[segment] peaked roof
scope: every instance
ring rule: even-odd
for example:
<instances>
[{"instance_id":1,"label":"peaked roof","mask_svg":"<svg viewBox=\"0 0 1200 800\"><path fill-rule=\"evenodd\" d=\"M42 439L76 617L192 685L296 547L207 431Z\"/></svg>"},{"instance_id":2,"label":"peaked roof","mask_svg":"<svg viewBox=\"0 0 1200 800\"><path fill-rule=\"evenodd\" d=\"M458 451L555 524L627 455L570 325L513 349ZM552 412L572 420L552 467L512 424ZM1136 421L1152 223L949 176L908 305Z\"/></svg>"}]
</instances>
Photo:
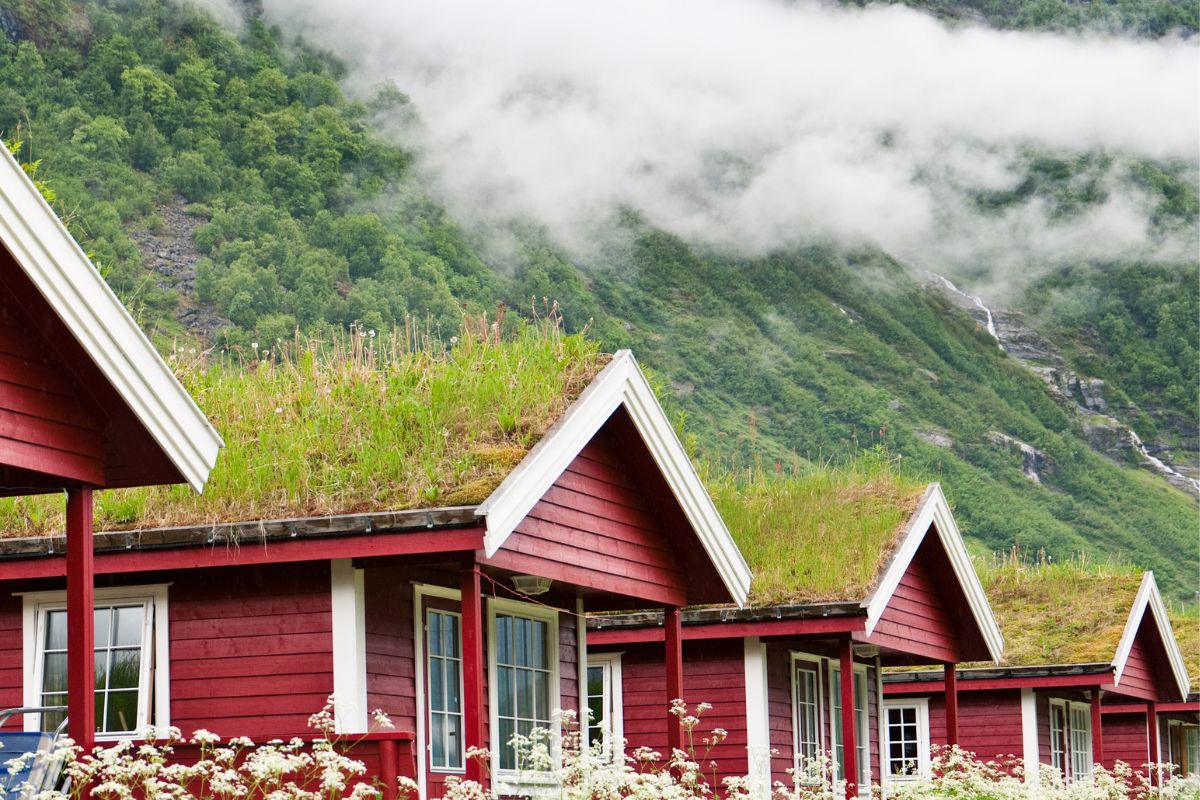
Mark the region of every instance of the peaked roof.
<instances>
[{"instance_id":1,"label":"peaked roof","mask_svg":"<svg viewBox=\"0 0 1200 800\"><path fill-rule=\"evenodd\" d=\"M1165 604L1152 573L1111 566L1082 567L1070 564L1031 566L1009 564L983 572L983 581L1008 642L1003 663L1017 668L1056 665L1105 664L1111 668L1118 686L1136 637L1147 611L1163 642L1172 676L1181 695L1186 695L1190 684L1187 666L1172 629Z\"/></svg>"},{"instance_id":2,"label":"peaked roof","mask_svg":"<svg viewBox=\"0 0 1200 800\"><path fill-rule=\"evenodd\" d=\"M1147 612L1151 614L1164 646L1171 671L1180 693L1181 699L1186 698L1190 690L1190 683L1187 666L1174 634L1167 611L1152 571L1145 571L1139 589L1131 608L1119 643L1112 661L1114 669L1115 684L1119 686L1139 629Z\"/></svg>"},{"instance_id":3,"label":"peaked roof","mask_svg":"<svg viewBox=\"0 0 1200 800\"><path fill-rule=\"evenodd\" d=\"M1001 660L1004 642L999 626L945 496L937 482L929 485L917 509L909 519L890 562L880 575L870 594L862 603L867 611L866 633L870 636L878 623L920 547L925 541L930 530L936 531L938 539L948 558L960 588L993 660L997 663Z\"/></svg>"},{"instance_id":4,"label":"peaked roof","mask_svg":"<svg viewBox=\"0 0 1200 800\"><path fill-rule=\"evenodd\" d=\"M486 519L485 551L488 557L496 553L526 515L586 445L619 408L624 408L725 586L739 606L745 604L751 584L751 572L687 454L630 350L621 350L613 358L490 496L479 506L478 513Z\"/></svg>"},{"instance_id":5,"label":"peaked roof","mask_svg":"<svg viewBox=\"0 0 1200 800\"><path fill-rule=\"evenodd\" d=\"M6 151L0 161L0 241L49 307L60 320L184 480L196 490L202 491L223 442L166 364L13 157Z\"/></svg>"}]
</instances>

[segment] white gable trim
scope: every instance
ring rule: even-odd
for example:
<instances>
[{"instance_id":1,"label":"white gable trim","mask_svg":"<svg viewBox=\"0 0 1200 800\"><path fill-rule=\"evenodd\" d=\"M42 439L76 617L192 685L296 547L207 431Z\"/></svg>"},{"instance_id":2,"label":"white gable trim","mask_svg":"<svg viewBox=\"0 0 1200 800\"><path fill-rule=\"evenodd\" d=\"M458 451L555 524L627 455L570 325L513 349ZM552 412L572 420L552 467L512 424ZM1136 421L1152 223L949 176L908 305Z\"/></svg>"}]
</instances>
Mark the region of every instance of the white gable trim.
<instances>
[{"instance_id":1,"label":"white gable trim","mask_svg":"<svg viewBox=\"0 0 1200 800\"><path fill-rule=\"evenodd\" d=\"M224 443L175 377L161 357L12 156L5 152L0 161L0 239L26 274L175 467L194 489L201 491Z\"/></svg>"},{"instance_id":2,"label":"white gable trim","mask_svg":"<svg viewBox=\"0 0 1200 800\"><path fill-rule=\"evenodd\" d=\"M515 528L617 409L623 405L735 603L745 606L752 575L715 506L630 350L621 350L613 358L541 440L477 510L486 519L485 554L490 557L499 550Z\"/></svg>"},{"instance_id":3,"label":"white gable trim","mask_svg":"<svg viewBox=\"0 0 1200 800\"><path fill-rule=\"evenodd\" d=\"M863 605L868 610L865 632L868 637L874 630L931 526L936 530L993 661L999 663L1003 648L1003 638L991 608L946 499L938 483L932 483L927 489L916 512L911 516L902 541L878 586Z\"/></svg>"},{"instance_id":4,"label":"white gable trim","mask_svg":"<svg viewBox=\"0 0 1200 800\"><path fill-rule=\"evenodd\" d=\"M1147 609L1151 611L1167 652L1168 659L1182 699L1186 699L1190 691L1190 681L1185 662L1173 632L1166 608L1152 571L1146 571L1133 604L1112 664L1114 668L1114 684L1119 686L1140 624Z\"/></svg>"}]
</instances>

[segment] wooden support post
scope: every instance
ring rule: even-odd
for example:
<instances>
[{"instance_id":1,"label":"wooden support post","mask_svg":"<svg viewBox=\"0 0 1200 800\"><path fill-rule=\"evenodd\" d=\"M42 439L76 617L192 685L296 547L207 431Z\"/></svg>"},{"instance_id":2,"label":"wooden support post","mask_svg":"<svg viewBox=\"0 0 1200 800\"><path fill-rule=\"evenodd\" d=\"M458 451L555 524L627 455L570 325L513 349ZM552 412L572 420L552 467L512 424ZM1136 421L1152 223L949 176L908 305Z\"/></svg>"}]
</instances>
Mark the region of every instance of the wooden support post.
<instances>
[{"instance_id":1,"label":"wooden support post","mask_svg":"<svg viewBox=\"0 0 1200 800\"><path fill-rule=\"evenodd\" d=\"M683 670L682 647L681 612L679 608L674 606L664 606L665 681L666 697L668 704L677 699L683 699ZM681 749L684 743L679 718L674 714L667 712L668 728L668 748Z\"/></svg>"},{"instance_id":2,"label":"wooden support post","mask_svg":"<svg viewBox=\"0 0 1200 800\"><path fill-rule=\"evenodd\" d=\"M397 788L399 771L397 742L393 739L381 739L379 743L380 776L378 776L381 782L381 800L396 800L398 793Z\"/></svg>"},{"instance_id":3,"label":"wooden support post","mask_svg":"<svg viewBox=\"0 0 1200 800\"><path fill-rule=\"evenodd\" d=\"M1101 706L1102 690L1098 689L1092 690L1091 703L1091 711L1092 759L1094 764L1104 764L1103 745L1102 710Z\"/></svg>"},{"instance_id":4,"label":"wooden support post","mask_svg":"<svg viewBox=\"0 0 1200 800\"><path fill-rule=\"evenodd\" d=\"M1148 742L1148 760L1154 765L1151 769L1150 780L1152 786L1159 786L1161 775L1158 765L1159 761L1159 734L1157 702L1149 701L1146 707Z\"/></svg>"},{"instance_id":5,"label":"wooden support post","mask_svg":"<svg viewBox=\"0 0 1200 800\"><path fill-rule=\"evenodd\" d=\"M75 488L68 491L66 511L67 591L67 621L68 643L67 665L68 687L68 734L85 753L90 753L95 743L94 599L93 522L93 498L91 488Z\"/></svg>"},{"instance_id":6,"label":"wooden support post","mask_svg":"<svg viewBox=\"0 0 1200 800\"><path fill-rule=\"evenodd\" d=\"M948 746L953 746L959 744L959 728L956 665L948 662L944 664L944 683L946 727L946 741Z\"/></svg>"},{"instance_id":7,"label":"wooden support post","mask_svg":"<svg viewBox=\"0 0 1200 800\"><path fill-rule=\"evenodd\" d=\"M854 683L853 643L850 635L844 635L839 643L840 659L840 677L841 721L845 786L845 795L848 800L858 797L858 785L857 742Z\"/></svg>"},{"instance_id":8,"label":"wooden support post","mask_svg":"<svg viewBox=\"0 0 1200 800\"><path fill-rule=\"evenodd\" d=\"M464 743L467 749L485 747L484 688L483 615L479 567L472 560L461 571L461 615L463 654ZM484 779L483 766L476 759L468 758L466 764L466 779L482 783ZM506 742L495 742L492 749L496 751L505 746Z\"/></svg>"}]
</instances>

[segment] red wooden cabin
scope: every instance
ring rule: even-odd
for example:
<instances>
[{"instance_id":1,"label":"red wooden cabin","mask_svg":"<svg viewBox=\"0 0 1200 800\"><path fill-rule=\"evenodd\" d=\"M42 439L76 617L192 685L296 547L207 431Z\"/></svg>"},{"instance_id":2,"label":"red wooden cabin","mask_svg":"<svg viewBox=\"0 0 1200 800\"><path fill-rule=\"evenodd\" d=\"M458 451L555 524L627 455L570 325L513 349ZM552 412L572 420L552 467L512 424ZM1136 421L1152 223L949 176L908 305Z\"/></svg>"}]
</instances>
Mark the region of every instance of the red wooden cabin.
<instances>
[{"instance_id":1,"label":"red wooden cabin","mask_svg":"<svg viewBox=\"0 0 1200 800\"><path fill-rule=\"evenodd\" d=\"M897 530L891 557L882 557L867 594L852 600L684 610L682 616L683 660L683 699L713 704L701 727L727 729L729 737L705 757L717 761L721 777L750 774L761 792L774 781L793 782L787 771L822 752L834 753L843 773L856 776L847 786L847 796L867 795L871 785L908 771L928 750L926 702L880 702L883 667L932 663L942 666L948 682L950 736L954 731L955 666L960 660L999 659L1002 646L1000 633L940 486L927 487L913 512ZM666 746L668 730L659 709L663 669L663 641L671 642L670 618L665 628L660 614L597 615L589 619L589 660L594 708L602 709L612 728L632 746ZM828 559L862 557L840 546L836 531L826 541Z\"/></svg>"},{"instance_id":2,"label":"red wooden cabin","mask_svg":"<svg viewBox=\"0 0 1200 800\"><path fill-rule=\"evenodd\" d=\"M48 702L70 706L69 734L85 746L92 738L94 719L94 687L91 538L93 489L188 482L197 491L203 487L221 446L221 440L15 160L5 151L0 158L0 497L61 492L67 493L66 559L58 558L58 574L66 576L67 604L57 616L55 664L65 692L48 695ZM22 673L19 626L7 620L0 674L11 680ZM21 692L9 692L1 704L21 705Z\"/></svg>"},{"instance_id":3,"label":"red wooden cabin","mask_svg":"<svg viewBox=\"0 0 1200 800\"><path fill-rule=\"evenodd\" d=\"M614 356L482 505L104 533L96 535L97 605L112 623L95 652L138 666L105 692L102 739L131 735L147 723L266 739L304 732L307 717L334 694L338 729L353 739L370 728L369 708L388 712L401 732L366 755L373 764L394 766L420 780L425 797L439 797L447 776L481 777L480 764L465 757L468 747L489 747L491 779L519 791L511 734L554 725L552 710L578 708L587 665L583 614L598 609L659 608L671 617L686 604L743 604L750 582L749 571L633 357L626 351ZM46 696L47 677L57 668L57 624L66 567L60 539L0 540L0 628L10 632L0 642L0 701L14 705ZM669 681L658 686L656 704L661 719L680 688ZM678 646L658 656L677 665ZM403 753L418 755L406 768Z\"/></svg>"},{"instance_id":4,"label":"red wooden cabin","mask_svg":"<svg viewBox=\"0 0 1200 800\"><path fill-rule=\"evenodd\" d=\"M1029 606L1011 595L1003 599L992 596L1009 642L1019 645L1011 663L1003 667L963 669L959 677L959 744L984 759L1017 757L1027 764L1050 765L1070 779L1087 777L1096 763L1111 769L1118 759L1132 766L1171 761L1167 736L1174 734L1177 748L1186 746L1189 736L1178 723L1195 723L1200 706L1188 702L1189 677L1152 572L1139 577L1111 579L1104 588L1114 602L1071 611L1071 625L1086 633L1063 636L1058 621L1049 625L1029 617ZM885 698L927 698L932 716L942 715L940 676L926 672L904 672L885 675ZM1097 646L1110 648L1111 660L1100 662L1054 657ZM1036 575L1028 579L1023 588L1032 595L1040 591ZM1026 770L1027 781L1037 781L1037 770ZM1046 653L1040 664L1030 653ZM1111 613L1113 608L1126 610L1123 617ZM935 734L934 743L946 743L946 738ZM1049 643L1048 628L1057 643Z\"/></svg>"}]
</instances>

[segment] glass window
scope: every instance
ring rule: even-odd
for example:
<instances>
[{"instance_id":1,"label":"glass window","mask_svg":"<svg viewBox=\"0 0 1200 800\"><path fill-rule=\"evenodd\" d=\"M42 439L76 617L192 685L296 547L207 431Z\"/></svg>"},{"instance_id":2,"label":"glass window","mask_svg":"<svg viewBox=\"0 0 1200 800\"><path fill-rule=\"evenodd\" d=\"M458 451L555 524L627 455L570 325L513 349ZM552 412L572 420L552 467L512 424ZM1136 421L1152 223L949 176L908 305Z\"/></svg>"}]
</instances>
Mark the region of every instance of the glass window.
<instances>
[{"instance_id":1,"label":"glass window","mask_svg":"<svg viewBox=\"0 0 1200 800\"><path fill-rule=\"evenodd\" d=\"M798 762L797 766L802 770L809 760L816 758L820 750L820 712L819 703L820 697L818 673L815 667L797 663L795 674L795 731Z\"/></svg>"},{"instance_id":2,"label":"glass window","mask_svg":"<svg viewBox=\"0 0 1200 800\"><path fill-rule=\"evenodd\" d=\"M1181 773L1186 776L1200 774L1200 728L1193 726L1183 728L1183 739Z\"/></svg>"},{"instance_id":3,"label":"glass window","mask_svg":"<svg viewBox=\"0 0 1200 800\"><path fill-rule=\"evenodd\" d=\"M1071 776L1076 779L1080 779L1090 775L1092 770L1091 735L1090 726L1091 722L1089 705L1071 703L1070 708L1070 727L1071 759L1072 765Z\"/></svg>"},{"instance_id":4,"label":"glass window","mask_svg":"<svg viewBox=\"0 0 1200 800\"><path fill-rule=\"evenodd\" d=\"M152 614L149 600L109 605L96 605L94 611L95 716L97 733L124 734L141 732L148 722L149 694L150 625ZM51 706L65 705L67 700L67 647L66 610L62 608L42 608L38 658L41 673L40 698L42 705ZM42 729L53 729L62 721L65 712L43 715Z\"/></svg>"},{"instance_id":5,"label":"glass window","mask_svg":"<svg viewBox=\"0 0 1200 800\"><path fill-rule=\"evenodd\" d=\"M920 770L923 740L920 729L920 709L915 705L895 705L887 708L885 718L887 742L885 774L889 776L915 776Z\"/></svg>"},{"instance_id":6,"label":"glass window","mask_svg":"<svg viewBox=\"0 0 1200 800\"><path fill-rule=\"evenodd\" d=\"M1050 722L1050 740L1051 762L1052 766L1064 774L1068 774L1068 770L1066 758L1067 748L1067 725L1065 705L1059 702L1052 702L1049 708Z\"/></svg>"},{"instance_id":7,"label":"glass window","mask_svg":"<svg viewBox=\"0 0 1200 800\"><path fill-rule=\"evenodd\" d=\"M511 743L514 736L529 737L536 727L550 731L552 662L551 658L552 644L549 638L550 623L543 619L530 618L508 613L496 613L494 620L496 676L497 736L494 743L498 750L499 769L514 770L518 768L519 749Z\"/></svg>"},{"instance_id":8,"label":"glass window","mask_svg":"<svg viewBox=\"0 0 1200 800\"><path fill-rule=\"evenodd\" d=\"M586 705L589 716L583 723L586 735L585 746L595 749L599 745L601 755L615 755L612 750L613 741L622 738L622 710L618 699L620 692L620 654L597 654L588 657Z\"/></svg>"},{"instance_id":9,"label":"glass window","mask_svg":"<svg viewBox=\"0 0 1200 800\"><path fill-rule=\"evenodd\" d=\"M462 664L460 618L458 614L430 608L426 617L427 647L427 665L430 765L433 770L461 770L464 766L463 715L462 706Z\"/></svg>"}]
</instances>

